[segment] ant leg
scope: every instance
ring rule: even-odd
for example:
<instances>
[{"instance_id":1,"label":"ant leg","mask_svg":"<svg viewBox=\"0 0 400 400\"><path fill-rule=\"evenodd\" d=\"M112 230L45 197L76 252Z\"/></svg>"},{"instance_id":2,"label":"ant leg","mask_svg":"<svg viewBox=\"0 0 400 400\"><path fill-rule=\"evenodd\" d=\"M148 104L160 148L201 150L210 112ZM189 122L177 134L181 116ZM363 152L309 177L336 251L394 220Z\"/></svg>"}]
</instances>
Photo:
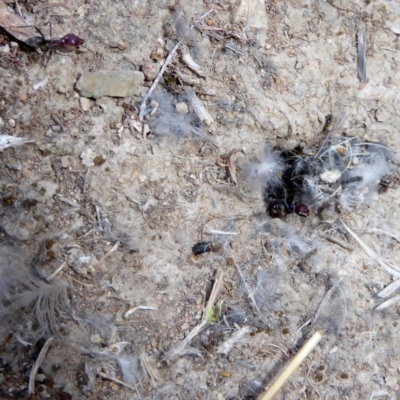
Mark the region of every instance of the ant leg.
<instances>
[{"instance_id":1,"label":"ant leg","mask_svg":"<svg viewBox=\"0 0 400 400\"><path fill-rule=\"evenodd\" d=\"M48 64L51 58L53 51L53 49L49 49L48 54L49 52L49 55L47 59L47 62L43 62L45 61L46 53L43 54L43 61L42 65L45 67L47 67Z\"/></svg>"},{"instance_id":2,"label":"ant leg","mask_svg":"<svg viewBox=\"0 0 400 400\"><path fill-rule=\"evenodd\" d=\"M46 39L44 35L40 29L36 26L33 27L38 31L38 32L44 40L45 42L46 40Z\"/></svg>"}]
</instances>

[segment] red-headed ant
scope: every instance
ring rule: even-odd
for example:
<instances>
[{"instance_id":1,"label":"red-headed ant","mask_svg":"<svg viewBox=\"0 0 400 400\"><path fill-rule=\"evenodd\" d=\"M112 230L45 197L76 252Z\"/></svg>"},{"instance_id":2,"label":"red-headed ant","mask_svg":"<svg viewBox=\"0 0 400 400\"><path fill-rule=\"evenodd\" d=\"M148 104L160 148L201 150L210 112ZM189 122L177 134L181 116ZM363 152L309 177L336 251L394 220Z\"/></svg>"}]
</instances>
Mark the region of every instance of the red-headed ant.
<instances>
[{"instance_id":1,"label":"red-headed ant","mask_svg":"<svg viewBox=\"0 0 400 400\"><path fill-rule=\"evenodd\" d=\"M35 29L39 32L40 36L36 36L29 38L26 42L28 45L36 49L40 48L43 51L49 51L50 53L49 58L46 64L48 63L51 57L52 51L70 52L76 49L80 46L84 44L84 40L72 33L70 33L60 38L56 39L46 39L45 37L39 28L35 27ZM51 33L51 26L50 31Z\"/></svg>"},{"instance_id":2,"label":"red-headed ant","mask_svg":"<svg viewBox=\"0 0 400 400\"><path fill-rule=\"evenodd\" d=\"M294 203L288 204L284 199L283 203L285 210L287 214L294 213L302 217L308 217L310 214L309 208L304 204L298 204ZM277 200L268 204L267 208L267 212L271 218L279 218L283 217L282 208L281 204Z\"/></svg>"},{"instance_id":3,"label":"red-headed ant","mask_svg":"<svg viewBox=\"0 0 400 400\"><path fill-rule=\"evenodd\" d=\"M295 213L300 216L304 217L308 217L310 214L310 212L308 208L305 204L297 204L295 208Z\"/></svg>"}]
</instances>

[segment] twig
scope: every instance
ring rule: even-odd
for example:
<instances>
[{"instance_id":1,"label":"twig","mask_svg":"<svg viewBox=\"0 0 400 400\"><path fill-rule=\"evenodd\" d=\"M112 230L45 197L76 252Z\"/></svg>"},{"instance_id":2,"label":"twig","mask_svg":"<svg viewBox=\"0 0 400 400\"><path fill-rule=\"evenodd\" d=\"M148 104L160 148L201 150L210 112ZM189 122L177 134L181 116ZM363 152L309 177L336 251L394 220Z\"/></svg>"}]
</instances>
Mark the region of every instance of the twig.
<instances>
[{"instance_id":1,"label":"twig","mask_svg":"<svg viewBox=\"0 0 400 400\"><path fill-rule=\"evenodd\" d=\"M147 306L138 306L133 308L132 308L125 312L124 317L126 319L132 314L138 310L156 310L156 308L155 307Z\"/></svg>"},{"instance_id":2,"label":"twig","mask_svg":"<svg viewBox=\"0 0 400 400\"><path fill-rule=\"evenodd\" d=\"M309 374L311 370L313 363L312 359L310 365L310 366L307 372L306 379L307 377L307 380L311 386L315 391L318 395L320 398L320 393L318 391L312 383L309 378Z\"/></svg>"},{"instance_id":3,"label":"twig","mask_svg":"<svg viewBox=\"0 0 400 400\"><path fill-rule=\"evenodd\" d=\"M96 214L99 227L100 232L103 232L103 227L101 221L100 213L100 209L96 204L95 206Z\"/></svg>"},{"instance_id":4,"label":"twig","mask_svg":"<svg viewBox=\"0 0 400 400\"><path fill-rule=\"evenodd\" d=\"M232 51L237 53L242 56L244 56L244 53L241 52L230 45L229 44L225 44L225 48Z\"/></svg>"},{"instance_id":5,"label":"twig","mask_svg":"<svg viewBox=\"0 0 400 400\"><path fill-rule=\"evenodd\" d=\"M159 81L163 75L167 67L171 61L177 50L184 40L180 40L170 52L157 76L149 90L142 102L141 107L140 105L139 120L142 122L144 115L146 109L147 101L156 87ZM193 28L194 25L206 17L215 10L212 9L203 15L190 26L189 30Z\"/></svg>"},{"instance_id":6,"label":"twig","mask_svg":"<svg viewBox=\"0 0 400 400\"><path fill-rule=\"evenodd\" d=\"M342 247L350 251L354 248L347 243L330 235L323 234L320 236L325 239Z\"/></svg>"},{"instance_id":7,"label":"twig","mask_svg":"<svg viewBox=\"0 0 400 400\"><path fill-rule=\"evenodd\" d=\"M29 383L28 390L29 394L34 394L35 390L35 381L39 368L41 365L46 355L48 350L54 339L54 337L50 337L45 343L41 350L37 359L35 363L32 368L29 379Z\"/></svg>"},{"instance_id":8,"label":"twig","mask_svg":"<svg viewBox=\"0 0 400 400\"><path fill-rule=\"evenodd\" d=\"M66 261L64 261L51 275L47 277L47 281L50 281L56 277L62 270L66 265Z\"/></svg>"},{"instance_id":9,"label":"twig","mask_svg":"<svg viewBox=\"0 0 400 400\"><path fill-rule=\"evenodd\" d=\"M65 132L65 129L61 122L56 115L51 115L51 117L55 123L59 126L62 132Z\"/></svg>"},{"instance_id":10,"label":"twig","mask_svg":"<svg viewBox=\"0 0 400 400\"><path fill-rule=\"evenodd\" d=\"M172 359L180 355L193 338L198 335L199 332L207 325L207 321L206 316L209 312L212 307L214 306L215 300L221 287L223 283L223 277L225 273L221 272L218 278L216 278L214 285L207 304L203 312L203 318L201 323L194 328L190 332L185 339L180 342L174 349L170 350L167 358Z\"/></svg>"},{"instance_id":11,"label":"twig","mask_svg":"<svg viewBox=\"0 0 400 400\"><path fill-rule=\"evenodd\" d=\"M111 377L102 372L97 371L96 373L103 378L111 381L125 387L130 389L133 390L138 393L136 388L116 378Z\"/></svg>"},{"instance_id":12,"label":"twig","mask_svg":"<svg viewBox=\"0 0 400 400\"><path fill-rule=\"evenodd\" d=\"M105 259L106 258L116 250L119 246L120 242L118 240L114 245L100 260L100 262L104 261Z\"/></svg>"},{"instance_id":13,"label":"twig","mask_svg":"<svg viewBox=\"0 0 400 400\"><path fill-rule=\"evenodd\" d=\"M389 273L398 278L400 277L400 270L395 266L390 265L382 260L378 255L359 238L342 220L341 222L345 228L350 234L352 236L353 236L363 249L368 256L373 260L386 269Z\"/></svg>"},{"instance_id":14,"label":"twig","mask_svg":"<svg viewBox=\"0 0 400 400\"><path fill-rule=\"evenodd\" d=\"M252 301L251 302L259 317L263 320L261 311L259 307L258 306L253 294L252 293L250 288L246 281L244 276L239 266L235 263L235 266L246 290L248 298Z\"/></svg>"},{"instance_id":15,"label":"twig","mask_svg":"<svg viewBox=\"0 0 400 400\"><path fill-rule=\"evenodd\" d=\"M373 229L368 230L368 233L383 234L387 235L393 238L397 241L400 242L400 236L396 235L381 229L375 228L371 228Z\"/></svg>"},{"instance_id":16,"label":"twig","mask_svg":"<svg viewBox=\"0 0 400 400\"><path fill-rule=\"evenodd\" d=\"M33 12L35 13L41 10L53 7L63 7L67 9L69 8L68 4L67 4L63 2L54 2L50 3L47 3L38 5L33 7Z\"/></svg>"},{"instance_id":17,"label":"twig","mask_svg":"<svg viewBox=\"0 0 400 400\"><path fill-rule=\"evenodd\" d=\"M18 14L22 17L23 17L21 11L20 7L17 0L15 0L15 4L18 11Z\"/></svg>"},{"instance_id":18,"label":"twig","mask_svg":"<svg viewBox=\"0 0 400 400\"><path fill-rule=\"evenodd\" d=\"M300 350L299 352L293 359L270 388L267 392L260 400L272 400L274 397L286 382L293 374L300 365L304 360L318 344L322 337L322 332L323 331L319 330L310 338Z\"/></svg>"}]
</instances>

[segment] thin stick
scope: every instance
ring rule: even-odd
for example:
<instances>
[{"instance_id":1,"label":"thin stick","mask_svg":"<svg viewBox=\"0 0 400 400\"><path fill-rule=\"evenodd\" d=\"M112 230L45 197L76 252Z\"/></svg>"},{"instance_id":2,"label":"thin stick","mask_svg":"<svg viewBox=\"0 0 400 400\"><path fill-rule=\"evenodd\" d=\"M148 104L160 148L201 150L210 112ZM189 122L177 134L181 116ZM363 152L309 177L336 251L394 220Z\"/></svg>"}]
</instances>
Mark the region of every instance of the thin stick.
<instances>
[{"instance_id":1,"label":"thin stick","mask_svg":"<svg viewBox=\"0 0 400 400\"><path fill-rule=\"evenodd\" d=\"M35 390L35 381L38 371L38 370L42 363L46 355L48 350L54 339L54 337L50 337L45 343L41 350L37 359L35 363L32 368L29 379L29 383L28 390L29 394L34 394Z\"/></svg>"},{"instance_id":2,"label":"thin stick","mask_svg":"<svg viewBox=\"0 0 400 400\"><path fill-rule=\"evenodd\" d=\"M202 322L190 331L190 332L174 349L170 350L168 355L168 359L171 359L178 355L180 355L185 348L190 342L207 324L206 314L207 316L209 311L213 306L216 298L221 287L223 283L223 278L224 274L222 270L219 276L215 281L212 291L207 304L204 310Z\"/></svg>"},{"instance_id":3,"label":"thin stick","mask_svg":"<svg viewBox=\"0 0 400 400\"><path fill-rule=\"evenodd\" d=\"M341 240L329 235L324 234L320 235L325 239L342 247L347 250L352 251L353 249L353 247L349 244Z\"/></svg>"},{"instance_id":4,"label":"thin stick","mask_svg":"<svg viewBox=\"0 0 400 400\"><path fill-rule=\"evenodd\" d=\"M137 390L135 387L128 384L116 378L111 377L107 375L104 373L97 371L96 373L103 378L111 381L125 387L137 392Z\"/></svg>"},{"instance_id":5,"label":"thin stick","mask_svg":"<svg viewBox=\"0 0 400 400\"><path fill-rule=\"evenodd\" d=\"M111 250L106 253L100 260L101 263L103 261L118 248L120 243L118 240L111 249Z\"/></svg>"},{"instance_id":6,"label":"thin stick","mask_svg":"<svg viewBox=\"0 0 400 400\"><path fill-rule=\"evenodd\" d=\"M159 81L163 75L167 67L171 61L177 50L182 43L183 40L180 40L170 52L157 76L149 90L142 102L141 107L140 105L139 120L141 121L143 120L144 114L146 109L147 101L156 87ZM203 15L190 26L189 30L197 23L206 17L215 10L212 9Z\"/></svg>"},{"instance_id":7,"label":"thin stick","mask_svg":"<svg viewBox=\"0 0 400 400\"><path fill-rule=\"evenodd\" d=\"M50 281L58 275L66 265L66 261L64 261L51 275L47 277L47 281Z\"/></svg>"},{"instance_id":8,"label":"thin stick","mask_svg":"<svg viewBox=\"0 0 400 400\"><path fill-rule=\"evenodd\" d=\"M261 399L262 400L272 400L273 398L293 374L300 365L304 360L318 344L322 337L322 330L318 330L305 344L300 350L299 352L293 359L286 368L281 374L275 382Z\"/></svg>"},{"instance_id":9,"label":"thin stick","mask_svg":"<svg viewBox=\"0 0 400 400\"><path fill-rule=\"evenodd\" d=\"M400 271L397 267L396 265L391 265L386 262L383 261L378 255L378 254L365 244L354 232L342 221L341 222L345 228L350 234L352 236L353 236L363 249L368 256L373 260L377 262L380 266L384 267L388 272L397 278L399 278L400 276Z\"/></svg>"},{"instance_id":10,"label":"thin stick","mask_svg":"<svg viewBox=\"0 0 400 400\"><path fill-rule=\"evenodd\" d=\"M49 3L38 5L33 7L33 12L35 13L41 10L46 9L52 7L63 7L67 9L69 9L69 7L66 3L62 2L52 2L54 3Z\"/></svg>"},{"instance_id":11,"label":"thin stick","mask_svg":"<svg viewBox=\"0 0 400 400\"><path fill-rule=\"evenodd\" d=\"M224 274L222 270L219 276L216 280L213 289L211 293L206 307L203 313L203 320L205 320L207 315L210 310L214 305L217 296L223 283L223 278Z\"/></svg>"}]
</instances>

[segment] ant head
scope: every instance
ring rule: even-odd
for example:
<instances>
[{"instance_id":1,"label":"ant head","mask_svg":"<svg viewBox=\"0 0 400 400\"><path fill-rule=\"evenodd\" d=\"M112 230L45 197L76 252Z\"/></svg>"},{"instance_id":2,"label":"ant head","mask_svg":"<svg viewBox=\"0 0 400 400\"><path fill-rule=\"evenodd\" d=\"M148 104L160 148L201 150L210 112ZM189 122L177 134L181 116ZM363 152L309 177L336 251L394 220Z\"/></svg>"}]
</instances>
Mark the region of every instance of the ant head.
<instances>
[{"instance_id":1,"label":"ant head","mask_svg":"<svg viewBox=\"0 0 400 400\"><path fill-rule=\"evenodd\" d=\"M64 45L74 47L78 47L84 44L84 40L75 35L71 33L66 35L61 39L60 39Z\"/></svg>"},{"instance_id":2,"label":"ant head","mask_svg":"<svg viewBox=\"0 0 400 400\"><path fill-rule=\"evenodd\" d=\"M268 204L267 208L267 212L271 218L281 218L282 216L282 211L281 204L278 202L272 202Z\"/></svg>"},{"instance_id":3,"label":"ant head","mask_svg":"<svg viewBox=\"0 0 400 400\"><path fill-rule=\"evenodd\" d=\"M295 213L300 216L304 217L308 217L310 214L310 212L308 208L305 204L298 204L295 208Z\"/></svg>"}]
</instances>

